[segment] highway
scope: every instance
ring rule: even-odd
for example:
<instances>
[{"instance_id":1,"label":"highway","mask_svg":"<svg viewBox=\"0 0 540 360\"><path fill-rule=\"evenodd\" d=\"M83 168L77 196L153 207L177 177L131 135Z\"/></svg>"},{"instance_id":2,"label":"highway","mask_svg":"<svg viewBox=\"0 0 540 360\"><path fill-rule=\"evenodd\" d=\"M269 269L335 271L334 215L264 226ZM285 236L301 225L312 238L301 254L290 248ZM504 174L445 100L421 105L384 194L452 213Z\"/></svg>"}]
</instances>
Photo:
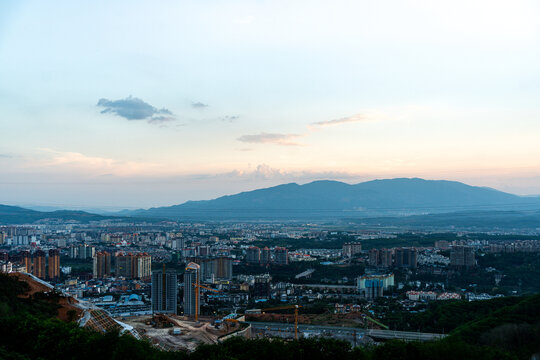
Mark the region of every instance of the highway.
<instances>
[{"instance_id":1,"label":"highway","mask_svg":"<svg viewBox=\"0 0 540 360\"><path fill-rule=\"evenodd\" d=\"M354 344L364 341L366 336L375 340L380 340L397 339L411 341L427 341L439 339L447 335L442 334L385 330L344 327L316 325L312 325L298 324L299 335L304 337L319 336L330 337L348 341ZM266 322L248 322L251 326L253 335L265 334L271 336L277 336L287 338L294 337L294 324Z\"/></svg>"}]
</instances>

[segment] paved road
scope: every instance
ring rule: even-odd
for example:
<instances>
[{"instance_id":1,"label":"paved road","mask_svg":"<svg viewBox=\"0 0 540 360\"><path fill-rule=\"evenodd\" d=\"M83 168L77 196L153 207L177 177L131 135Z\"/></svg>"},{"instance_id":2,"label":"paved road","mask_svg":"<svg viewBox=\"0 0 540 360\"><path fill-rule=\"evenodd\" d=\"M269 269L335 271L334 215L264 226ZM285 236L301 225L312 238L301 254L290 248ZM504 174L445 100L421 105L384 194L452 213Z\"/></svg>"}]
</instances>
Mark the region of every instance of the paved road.
<instances>
[{"instance_id":1,"label":"paved road","mask_svg":"<svg viewBox=\"0 0 540 360\"><path fill-rule=\"evenodd\" d=\"M325 336L347 340L353 342L357 339L361 339L367 336L377 339L394 339L422 341L436 340L447 335L442 334L427 333L415 332L410 332L387 330L367 329L346 327L310 325L298 324L298 331L306 336ZM272 335L284 337L290 337L294 336L294 324L263 322L248 322L252 327L252 333L264 332Z\"/></svg>"}]
</instances>

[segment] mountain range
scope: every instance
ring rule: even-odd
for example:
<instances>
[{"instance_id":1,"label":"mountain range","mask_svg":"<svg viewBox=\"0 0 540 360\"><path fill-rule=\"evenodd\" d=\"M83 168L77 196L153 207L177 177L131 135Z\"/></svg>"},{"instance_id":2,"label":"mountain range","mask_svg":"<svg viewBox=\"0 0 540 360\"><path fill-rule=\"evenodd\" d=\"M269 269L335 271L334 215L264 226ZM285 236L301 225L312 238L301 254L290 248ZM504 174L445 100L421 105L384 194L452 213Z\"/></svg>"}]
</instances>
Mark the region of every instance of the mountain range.
<instances>
[{"instance_id":1,"label":"mountain range","mask_svg":"<svg viewBox=\"0 0 540 360\"><path fill-rule=\"evenodd\" d=\"M478 210L509 210L540 209L540 197L523 197L484 187L471 186L459 182L442 180L427 180L416 178L398 178L394 179L375 180L352 185L337 181L317 181L302 185L291 183L217 198L212 200L198 201L189 201L179 205L127 211L123 211L117 214L128 216L158 217L176 219L264 219L327 218L389 216L399 216L420 214Z\"/></svg>"},{"instance_id":2,"label":"mountain range","mask_svg":"<svg viewBox=\"0 0 540 360\"><path fill-rule=\"evenodd\" d=\"M453 218L459 223L471 223L471 219L475 218L488 225L492 222L512 223L520 219L525 221L527 226L540 227L540 197L524 197L499 191L491 188L472 186L453 181L439 180L427 180L416 178L396 178L349 184L337 181L317 181L302 185L292 183L220 197L212 200L190 201L177 205L135 210L125 210L112 214L108 213L99 215L81 211L59 211L45 212L26 209L12 206L0 205L0 223L30 223L47 220L87 222L97 220L115 219L119 220L134 217L148 219L195 220L317 220L350 219L354 221L361 219L367 224L377 224L381 222L397 225L416 225L424 223L439 225L448 224L448 219ZM450 217L437 215L455 213Z\"/></svg>"}]
</instances>

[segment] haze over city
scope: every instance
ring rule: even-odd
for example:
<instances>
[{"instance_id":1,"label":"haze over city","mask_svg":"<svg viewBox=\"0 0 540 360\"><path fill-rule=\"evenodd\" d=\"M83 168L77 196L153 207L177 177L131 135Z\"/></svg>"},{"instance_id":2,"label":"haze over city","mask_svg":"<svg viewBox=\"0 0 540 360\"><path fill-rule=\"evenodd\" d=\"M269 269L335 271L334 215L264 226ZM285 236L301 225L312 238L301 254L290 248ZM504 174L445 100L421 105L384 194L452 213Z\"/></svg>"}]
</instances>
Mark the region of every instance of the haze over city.
<instances>
[{"instance_id":1,"label":"haze over city","mask_svg":"<svg viewBox=\"0 0 540 360\"><path fill-rule=\"evenodd\" d=\"M534 1L456 1L452 2L414 1L365 2L361 1L229 1L175 2L113 1L72 2L4 1L0 4L0 117L1 126L0 165L1 200L5 204L116 208L170 205L290 182L304 183L324 178L354 183L378 178L411 177L454 180L523 195L540 193L539 92L539 4Z\"/></svg>"}]
</instances>

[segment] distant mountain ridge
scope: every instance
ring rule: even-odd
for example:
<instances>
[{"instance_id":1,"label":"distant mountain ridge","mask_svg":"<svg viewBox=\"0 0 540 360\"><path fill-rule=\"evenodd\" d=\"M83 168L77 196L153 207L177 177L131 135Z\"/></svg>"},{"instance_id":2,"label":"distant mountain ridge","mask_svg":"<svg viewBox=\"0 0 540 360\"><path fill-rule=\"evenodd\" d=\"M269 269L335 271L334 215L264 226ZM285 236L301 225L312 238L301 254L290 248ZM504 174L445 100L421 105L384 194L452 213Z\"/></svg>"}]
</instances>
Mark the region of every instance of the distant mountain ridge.
<instances>
[{"instance_id":1,"label":"distant mountain ridge","mask_svg":"<svg viewBox=\"0 0 540 360\"><path fill-rule=\"evenodd\" d=\"M302 185L292 183L219 197L213 200L190 201L177 205L129 211L123 211L117 214L132 216L159 217L175 219L239 219L290 218L357 217L407 215L475 210L495 210L540 209L540 197L523 197L484 187L471 186L459 182L443 180L427 180L416 178L397 178L395 179L376 180L355 184L351 184L328 180L317 181Z\"/></svg>"},{"instance_id":2,"label":"distant mountain ridge","mask_svg":"<svg viewBox=\"0 0 540 360\"><path fill-rule=\"evenodd\" d=\"M484 187L471 186L456 181L398 178L351 184L329 180L317 181L302 185L292 183L219 197L213 200L190 201L177 205L136 210L130 210L100 215L87 212L62 210L43 212L15 206L0 205L0 224L25 224L45 222L65 222L74 221L82 223L101 220L158 222L163 220L214 221L298 221L330 221L337 220L370 226L393 226L414 228L427 227L450 228L454 227L517 228L540 229L540 197L523 197Z\"/></svg>"},{"instance_id":3,"label":"distant mountain ridge","mask_svg":"<svg viewBox=\"0 0 540 360\"><path fill-rule=\"evenodd\" d=\"M126 220L132 221L132 219L128 217L99 215L83 211L64 210L48 211L46 212L33 210L16 206L2 205L0 203L0 224L28 224L42 222L69 222L88 223L92 221L111 220L119 221Z\"/></svg>"}]
</instances>

